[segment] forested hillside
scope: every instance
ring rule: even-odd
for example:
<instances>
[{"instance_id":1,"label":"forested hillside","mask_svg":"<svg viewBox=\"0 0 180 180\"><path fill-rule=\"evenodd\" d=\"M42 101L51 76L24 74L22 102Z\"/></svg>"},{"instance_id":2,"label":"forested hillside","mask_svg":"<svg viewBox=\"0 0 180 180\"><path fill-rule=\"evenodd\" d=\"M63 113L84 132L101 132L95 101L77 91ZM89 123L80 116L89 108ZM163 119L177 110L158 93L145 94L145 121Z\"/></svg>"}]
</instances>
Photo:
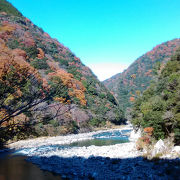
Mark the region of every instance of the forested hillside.
<instances>
[{"instance_id":1,"label":"forested hillside","mask_svg":"<svg viewBox=\"0 0 180 180\"><path fill-rule=\"evenodd\" d=\"M162 139L166 138L170 136L174 138L175 143L180 144L180 49L178 49L176 53L172 56L170 61L168 61L165 67L160 66L157 70L157 75L158 77L155 82L151 84L149 88L136 100L133 108L132 117L132 121L133 125L137 128L141 127L142 128L150 127L153 128L153 136L157 139Z\"/></svg>"},{"instance_id":2,"label":"forested hillside","mask_svg":"<svg viewBox=\"0 0 180 180\"><path fill-rule=\"evenodd\" d=\"M122 73L116 75L104 81L105 86L113 93L119 102L120 105L125 111L127 107L132 107L132 105L135 100L150 84L151 80L155 79L154 78L153 69L160 64L162 68L167 62L180 45L180 39L175 39L170 41L169 41L156 46L150 51L139 58L130 66Z\"/></svg>"},{"instance_id":3,"label":"forested hillside","mask_svg":"<svg viewBox=\"0 0 180 180\"><path fill-rule=\"evenodd\" d=\"M49 35L26 18L15 8L11 4L4 0L0 0L0 134L1 140L15 138L19 139L33 134L38 135L52 135L81 132L90 130L92 127L103 126L109 121L119 124L123 122L123 113L119 110L119 106L114 97L96 77L89 68L82 64L80 59L66 47L55 39L52 39Z\"/></svg>"}]
</instances>

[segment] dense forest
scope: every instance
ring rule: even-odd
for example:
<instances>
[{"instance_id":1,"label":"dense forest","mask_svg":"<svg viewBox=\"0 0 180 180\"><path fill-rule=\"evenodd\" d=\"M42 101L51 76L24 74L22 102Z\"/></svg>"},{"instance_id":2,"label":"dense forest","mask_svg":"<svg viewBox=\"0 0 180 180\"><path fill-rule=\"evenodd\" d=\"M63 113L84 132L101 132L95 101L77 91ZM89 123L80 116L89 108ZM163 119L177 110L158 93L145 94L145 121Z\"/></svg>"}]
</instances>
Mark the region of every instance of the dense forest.
<instances>
[{"instance_id":1,"label":"dense forest","mask_svg":"<svg viewBox=\"0 0 180 180\"><path fill-rule=\"evenodd\" d=\"M89 131L94 127L105 126L107 122L118 124L123 123L124 119L123 113L114 97L110 92L96 77L89 68L82 64L80 59L66 47L55 39L53 39L45 32L40 28L35 25L8 2L4 0L0 0L0 89L0 137L2 142L13 138L16 140L31 136L54 135Z\"/></svg>"},{"instance_id":2,"label":"dense forest","mask_svg":"<svg viewBox=\"0 0 180 180\"><path fill-rule=\"evenodd\" d=\"M10 3L5 0L0 0L0 101L0 145L9 140L17 140L29 137L46 136L44 135L53 136L63 134L92 131L95 127L106 127L112 124L118 125L126 122L125 113L132 116L131 122L136 129L141 128L149 128L153 129L153 137L156 139L162 139L170 136L173 137L176 143L180 143L180 48L180 39L176 39L160 44L139 58L126 70L101 83L88 67L84 65L78 57L56 39L51 38L43 29L38 27L25 17L14 7ZM128 111L132 108L131 115Z\"/></svg>"},{"instance_id":3,"label":"dense forest","mask_svg":"<svg viewBox=\"0 0 180 180\"><path fill-rule=\"evenodd\" d=\"M169 137L173 137L176 144L180 144L180 47L175 54L171 57L170 61L168 61L166 65L162 64L159 64L156 69L156 79L151 84L149 88L144 92L142 96L139 96L137 100L135 101L132 113L132 124L137 128L146 128L151 127L153 130L153 137L156 139L163 139Z\"/></svg>"},{"instance_id":4,"label":"dense forest","mask_svg":"<svg viewBox=\"0 0 180 180\"><path fill-rule=\"evenodd\" d=\"M106 86L112 92L119 102L120 106L125 110L131 108L136 98L145 90L146 90L150 83L154 78L154 69L157 63L158 64L166 64L167 62L180 45L180 39L173 39L175 40L168 41L159 45L158 45L151 50L140 57L122 73L116 75L108 79L103 82Z\"/></svg>"}]
</instances>

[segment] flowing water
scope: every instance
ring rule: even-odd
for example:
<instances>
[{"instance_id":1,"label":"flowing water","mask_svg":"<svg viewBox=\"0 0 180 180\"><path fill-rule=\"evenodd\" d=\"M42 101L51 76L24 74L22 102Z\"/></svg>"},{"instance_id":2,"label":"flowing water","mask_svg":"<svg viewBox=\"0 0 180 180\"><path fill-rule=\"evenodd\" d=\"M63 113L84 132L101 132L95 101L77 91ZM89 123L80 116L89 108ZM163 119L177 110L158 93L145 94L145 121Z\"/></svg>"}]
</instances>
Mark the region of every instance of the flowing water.
<instances>
[{"instance_id":1,"label":"flowing water","mask_svg":"<svg viewBox=\"0 0 180 180\"><path fill-rule=\"evenodd\" d=\"M61 176L53 174L49 172L41 170L40 168L33 164L24 160L26 158L25 156L15 155L13 154L15 153L0 153L0 180L52 180L50 179L57 180L61 180ZM104 132L93 135L93 139L84 141L81 141L61 146L52 146L48 147L44 146L36 150L43 151L47 150L48 151L58 147L61 148L71 148L75 146L81 147L84 146L89 146L93 145L97 146L112 145L116 144L129 142L128 136L131 130L124 130L118 131L120 130L113 130L115 131L108 132ZM29 150L28 149L24 149L24 152Z\"/></svg>"},{"instance_id":2,"label":"flowing water","mask_svg":"<svg viewBox=\"0 0 180 180\"><path fill-rule=\"evenodd\" d=\"M129 138L128 134L129 134L131 130L124 130L120 131L118 130L114 130L116 131L108 132L104 132L97 134L93 135L93 137L94 139L82 141L72 143L68 146L76 146L80 147L85 146L89 146L93 145L98 146L105 146L118 144L123 143L129 142Z\"/></svg>"}]
</instances>

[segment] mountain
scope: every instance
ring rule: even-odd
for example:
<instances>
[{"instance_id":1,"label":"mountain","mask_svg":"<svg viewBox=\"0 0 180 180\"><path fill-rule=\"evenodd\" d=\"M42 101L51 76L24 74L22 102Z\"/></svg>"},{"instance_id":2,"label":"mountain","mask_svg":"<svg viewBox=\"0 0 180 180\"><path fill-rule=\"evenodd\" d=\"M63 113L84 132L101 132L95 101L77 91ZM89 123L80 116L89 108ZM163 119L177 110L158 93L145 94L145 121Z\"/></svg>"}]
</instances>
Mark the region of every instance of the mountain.
<instances>
[{"instance_id":1,"label":"mountain","mask_svg":"<svg viewBox=\"0 0 180 180\"><path fill-rule=\"evenodd\" d=\"M103 82L107 88L111 91L119 102L120 106L125 110L130 107L132 107L132 105L134 101L150 84L150 83L154 78L153 70L156 66L166 64L167 62L180 45L180 39L173 39L175 40L168 41L159 45L155 47L150 51L140 57L122 73L120 73L108 79Z\"/></svg>"},{"instance_id":2,"label":"mountain","mask_svg":"<svg viewBox=\"0 0 180 180\"><path fill-rule=\"evenodd\" d=\"M34 133L38 135L52 135L81 132L90 130L92 127L103 126L109 121L119 124L123 123L123 112L119 110L119 106L113 95L107 89L96 77L88 67L83 64L79 58L66 47L57 40L52 38L40 28L35 25L8 2L4 0L0 0L0 98L0 129L10 127L11 131L10 135L15 134L16 138L23 138L30 128L33 128ZM26 127L25 134L20 133L18 136L17 128L19 132ZM3 132L1 129L1 137ZM30 135L33 133L31 129Z\"/></svg>"},{"instance_id":3,"label":"mountain","mask_svg":"<svg viewBox=\"0 0 180 180\"><path fill-rule=\"evenodd\" d=\"M173 138L176 144L180 144L180 47L175 54L171 58L171 60L166 63L165 67L161 68L160 66L157 70L157 78L143 94L135 101L132 113L132 122L135 127L139 128L148 128L153 130L152 136L157 139L163 139L169 137Z\"/></svg>"}]
</instances>

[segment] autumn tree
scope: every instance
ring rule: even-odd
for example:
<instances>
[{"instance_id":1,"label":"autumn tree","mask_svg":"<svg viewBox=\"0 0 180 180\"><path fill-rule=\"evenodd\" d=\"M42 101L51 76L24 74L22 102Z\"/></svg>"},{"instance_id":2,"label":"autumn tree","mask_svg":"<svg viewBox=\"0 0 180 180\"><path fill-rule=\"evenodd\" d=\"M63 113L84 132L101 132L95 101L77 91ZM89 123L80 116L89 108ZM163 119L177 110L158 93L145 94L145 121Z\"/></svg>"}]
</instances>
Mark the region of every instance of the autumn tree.
<instances>
[{"instance_id":1,"label":"autumn tree","mask_svg":"<svg viewBox=\"0 0 180 180\"><path fill-rule=\"evenodd\" d=\"M26 60L25 52L19 49L12 50L8 49L2 41L0 41L0 98L0 127L1 139L3 136L3 132L10 130L25 123L20 121L16 118L20 115L29 111L33 107L44 101L46 101L49 95L51 95L47 93L49 92L47 83L41 78L36 70L32 67L30 65ZM27 118L24 119L27 120Z\"/></svg>"}]
</instances>

